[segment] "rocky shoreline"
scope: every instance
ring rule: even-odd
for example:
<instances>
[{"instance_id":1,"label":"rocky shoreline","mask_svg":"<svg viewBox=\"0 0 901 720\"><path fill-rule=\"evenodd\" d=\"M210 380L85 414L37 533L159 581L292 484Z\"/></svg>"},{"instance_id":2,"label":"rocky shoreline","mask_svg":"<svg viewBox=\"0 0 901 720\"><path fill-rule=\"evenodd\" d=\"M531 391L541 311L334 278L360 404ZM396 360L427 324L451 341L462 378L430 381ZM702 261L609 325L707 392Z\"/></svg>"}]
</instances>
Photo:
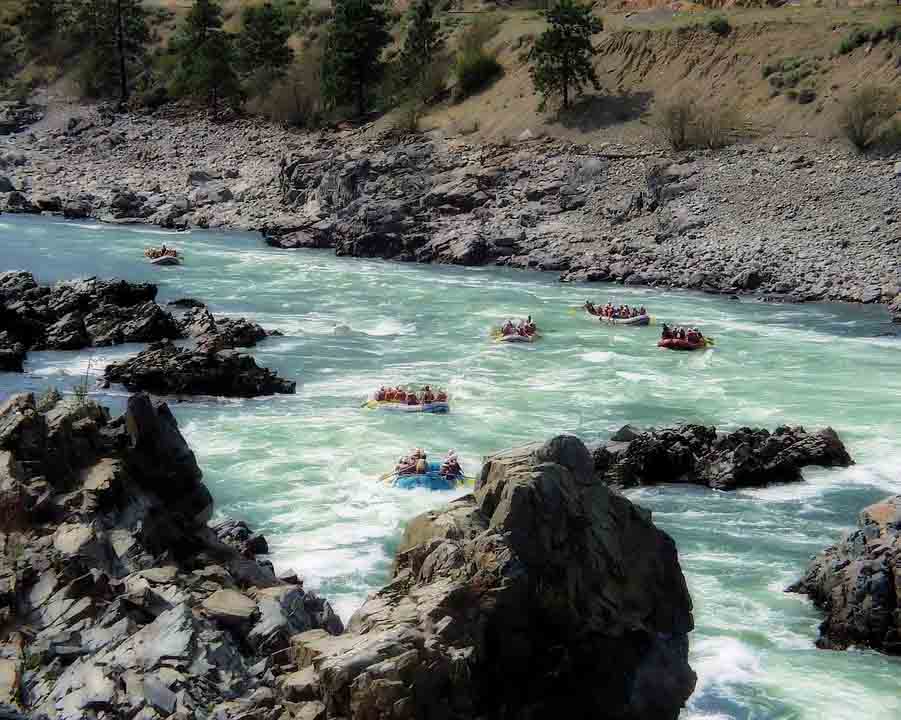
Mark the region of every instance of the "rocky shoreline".
<instances>
[{"instance_id":1,"label":"rocky shoreline","mask_svg":"<svg viewBox=\"0 0 901 720\"><path fill-rule=\"evenodd\" d=\"M197 114L113 115L82 107L64 124L41 123L14 136L0 155L0 169L14 190L0 194L0 209L22 212L47 211L114 222L143 222L169 227L218 227L261 231L273 246L334 248L338 254L473 265L496 264L557 272L566 281L615 281L627 284L687 288L722 293L749 293L780 300L885 303L901 322L901 163L897 158L871 159L857 156L842 144L795 140L786 145L750 143L715 152L673 153L617 146L577 146L548 139L521 139L501 145L473 145L460 136L376 134L371 128L300 135L250 118L220 124Z\"/></svg>"}]
</instances>

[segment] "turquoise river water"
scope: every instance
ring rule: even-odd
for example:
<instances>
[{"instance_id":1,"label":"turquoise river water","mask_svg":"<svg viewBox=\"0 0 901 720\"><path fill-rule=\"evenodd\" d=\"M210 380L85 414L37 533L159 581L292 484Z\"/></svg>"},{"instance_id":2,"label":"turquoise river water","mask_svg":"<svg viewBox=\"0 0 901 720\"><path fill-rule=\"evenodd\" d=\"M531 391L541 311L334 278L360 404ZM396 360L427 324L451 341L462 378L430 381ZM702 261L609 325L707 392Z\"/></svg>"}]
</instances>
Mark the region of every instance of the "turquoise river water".
<instances>
[{"instance_id":1,"label":"turquoise river water","mask_svg":"<svg viewBox=\"0 0 901 720\"><path fill-rule=\"evenodd\" d=\"M818 305L780 306L665 290L559 285L553 275L337 258L327 251L271 251L254 234L210 232L170 233L146 228L77 224L0 216L0 270L28 269L43 283L93 275L159 283L161 303L184 295L203 299L216 314L245 316L286 335L266 341L253 351L259 362L298 382L297 395L249 400L201 399L171 404L216 500L218 514L244 518L267 535L277 569L294 568L334 603L344 619L389 576L392 553L406 520L453 497L452 493L397 490L376 481L402 453L416 445L438 454L455 447L471 475L490 452L563 432L600 440L626 423L656 426L687 420L729 428L787 423L816 427L831 423L842 435L858 464L846 470L807 470L805 483L733 493L670 486L629 492L629 498L653 510L655 521L675 538L696 608L690 655L700 680L684 719L901 719L901 661L867 651L827 652L813 646L820 615L805 599L781 591L801 573L809 556L834 541L853 524L859 508L901 488L901 350L883 308ZM587 298L644 304L660 318L698 325L718 342L711 352L681 354L655 348L657 329L604 328L574 308ZM140 347L128 346L73 353L31 353L25 375L0 374L0 399L14 391L72 387L86 372L99 376L105 363L135 353ZM359 405L376 386L425 381L450 389L454 411L447 416L401 415L362 410ZM512 347L489 342L488 328L500 318L533 315L546 334L539 344ZM156 269L142 260L142 248L163 241L182 250L188 260L182 268ZM119 411L127 394L118 388L96 393L96 399Z\"/></svg>"}]
</instances>

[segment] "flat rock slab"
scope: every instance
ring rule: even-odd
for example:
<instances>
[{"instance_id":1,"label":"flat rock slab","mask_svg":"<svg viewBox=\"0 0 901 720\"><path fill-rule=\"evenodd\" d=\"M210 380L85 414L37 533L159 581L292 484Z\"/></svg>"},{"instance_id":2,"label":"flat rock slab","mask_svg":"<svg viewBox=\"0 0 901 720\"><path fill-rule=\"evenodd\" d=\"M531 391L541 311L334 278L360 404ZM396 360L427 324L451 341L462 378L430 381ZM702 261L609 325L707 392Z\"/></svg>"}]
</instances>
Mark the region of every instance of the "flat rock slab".
<instances>
[{"instance_id":1,"label":"flat rock slab","mask_svg":"<svg viewBox=\"0 0 901 720\"><path fill-rule=\"evenodd\" d=\"M235 590L222 589L215 592L202 603L203 610L211 617L225 624L241 624L250 621L258 611L256 603L245 595Z\"/></svg>"}]
</instances>

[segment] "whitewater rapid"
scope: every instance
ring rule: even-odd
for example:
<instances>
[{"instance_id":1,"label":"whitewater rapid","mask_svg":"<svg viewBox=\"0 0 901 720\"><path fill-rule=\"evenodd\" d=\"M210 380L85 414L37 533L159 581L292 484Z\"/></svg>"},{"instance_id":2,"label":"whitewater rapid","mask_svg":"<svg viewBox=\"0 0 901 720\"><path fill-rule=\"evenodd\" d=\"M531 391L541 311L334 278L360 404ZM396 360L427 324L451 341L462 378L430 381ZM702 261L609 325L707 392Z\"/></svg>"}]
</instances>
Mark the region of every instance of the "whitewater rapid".
<instances>
[{"instance_id":1,"label":"whitewater rapid","mask_svg":"<svg viewBox=\"0 0 901 720\"><path fill-rule=\"evenodd\" d=\"M689 293L602 285L561 286L553 276L500 270L421 266L342 258L325 251L286 252L268 249L252 234L207 232L173 233L138 227L76 224L0 215L0 270L28 269L43 283L93 275L159 283L161 303L186 295L204 300L215 314L243 316L284 333L253 350L258 362L299 383L297 395L249 400L199 399L171 404L217 502L217 515L244 518L268 537L277 569L295 568L308 587L330 598L345 619L390 573L392 554L406 520L453 497L452 493L396 490L376 481L402 453L417 445L437 454L454 447L471 474L487 453L566 431L590 440L603 439L625 423L646 426L688 421L733 428L744 425L833 425L858 463L847 470L807 470L805 483L728 494L683 487L648 488L629 492L675 538L696 609L691 654L700 682L683 718L879 720L901 717L901 661L866 651L826 652L813 646L821 615L804 599L781 591L802 572L807 559L852 526L860 508L901 488L901 346L882 307L782 306ZM681 354L656 349L658 329L602 327L576 308L586 299L643 304L660 319L697 325L717 340L714 351ZM70 389L86 373L98 376L105 364L137 352L137 345L73 353L30 353L25 376L0 374L0 398L19 390ZM427 382L450 390L454 411L446 416L392 414L363 410L359 404L381 383ZM487 331L498 319L532 314L545 334L540 343L513 347L491 343ZM181 268L153 268L141 258L143 247L163 241L184 251L187 263ZM119 410L127 393L116 387L95 397Z\"/></svg>"}]
</instances>

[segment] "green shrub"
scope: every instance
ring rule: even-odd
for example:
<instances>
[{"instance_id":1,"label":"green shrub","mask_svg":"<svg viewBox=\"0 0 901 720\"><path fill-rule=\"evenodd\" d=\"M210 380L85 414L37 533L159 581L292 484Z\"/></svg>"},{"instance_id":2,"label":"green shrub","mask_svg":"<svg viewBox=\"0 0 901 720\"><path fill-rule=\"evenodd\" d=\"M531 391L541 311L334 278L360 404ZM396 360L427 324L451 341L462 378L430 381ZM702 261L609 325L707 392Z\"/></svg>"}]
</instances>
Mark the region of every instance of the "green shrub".
<instances>
[{"instance_id":1,"label":"green shrub","mask_svg":"<svg viewBox=\"0 0 901 720\"><path fill-rule=\"evenodd\" d=\"M502 74L503 70L495 55L484 48L487 42L496 34L500 21L496 16L490 15L480 18L468 27L463 28L455 63L454 72L457 79L456 95L458 99L463 99L483 89Z\"/></svg>"},{"instance_id":2,"label":"green shrub","mask_svg":"<svg viewBox=\"0 0 901 720\"><path fill-rule=\"evenodd\" d=\"M865 86L848 98L843 105L838 119L839 127L843 133L859 151L863 152L869 149L880 140L882 125L894 115L897 105L896 99L883 88L875 86Z\"/></svg>"},{"instance_id":3,"label":"green shrub","mask_svg":"<svg viewBox=\"0 0 901 720\"><path fill-rule=\"evenodd\" d=\"M803 88L799 91L797 100L799 104L810 104L815 100L817 96L816 91L812 88Z\"/></svg>"},{"instance_id":4,"label":"green shrub","mask_svg":"<svg viewBox=\"0 0 901 720\"><path fill-rule=\"evenodd\" d=\"M464 98L476 93L485 88L502 73L502 67L493 55L486 54L466 55L461 54L458 58L455 68L455 72L457 79L457 93L459 98Z\"/></svg>"},{"instance_id":5,"label":"green shrub","mask_svg":"<svg viewBox=\"0 0 901 720\"><path fill-rule=\"evenodd\" d=\"M685 94L672 98L656 102L652 111L651 122L675 151L691 148L704 148L715 149L724 147L731 143L731 137L738 122L737 112L731 106L719 104L703 105L694 100L691 95Z\"/></svg>"},{"instance_id":6,"label":"green shrub","mask_svg":"<svg viewBox=\"0 0 901 720\"><path fill-rule=\"evenodd\" d=\"M731 25L725 17L721 15L715 15L708 20L707 25L708 30L722 37L724 37L730 34L732 30Z\"/></svg>"}]
</instances>

